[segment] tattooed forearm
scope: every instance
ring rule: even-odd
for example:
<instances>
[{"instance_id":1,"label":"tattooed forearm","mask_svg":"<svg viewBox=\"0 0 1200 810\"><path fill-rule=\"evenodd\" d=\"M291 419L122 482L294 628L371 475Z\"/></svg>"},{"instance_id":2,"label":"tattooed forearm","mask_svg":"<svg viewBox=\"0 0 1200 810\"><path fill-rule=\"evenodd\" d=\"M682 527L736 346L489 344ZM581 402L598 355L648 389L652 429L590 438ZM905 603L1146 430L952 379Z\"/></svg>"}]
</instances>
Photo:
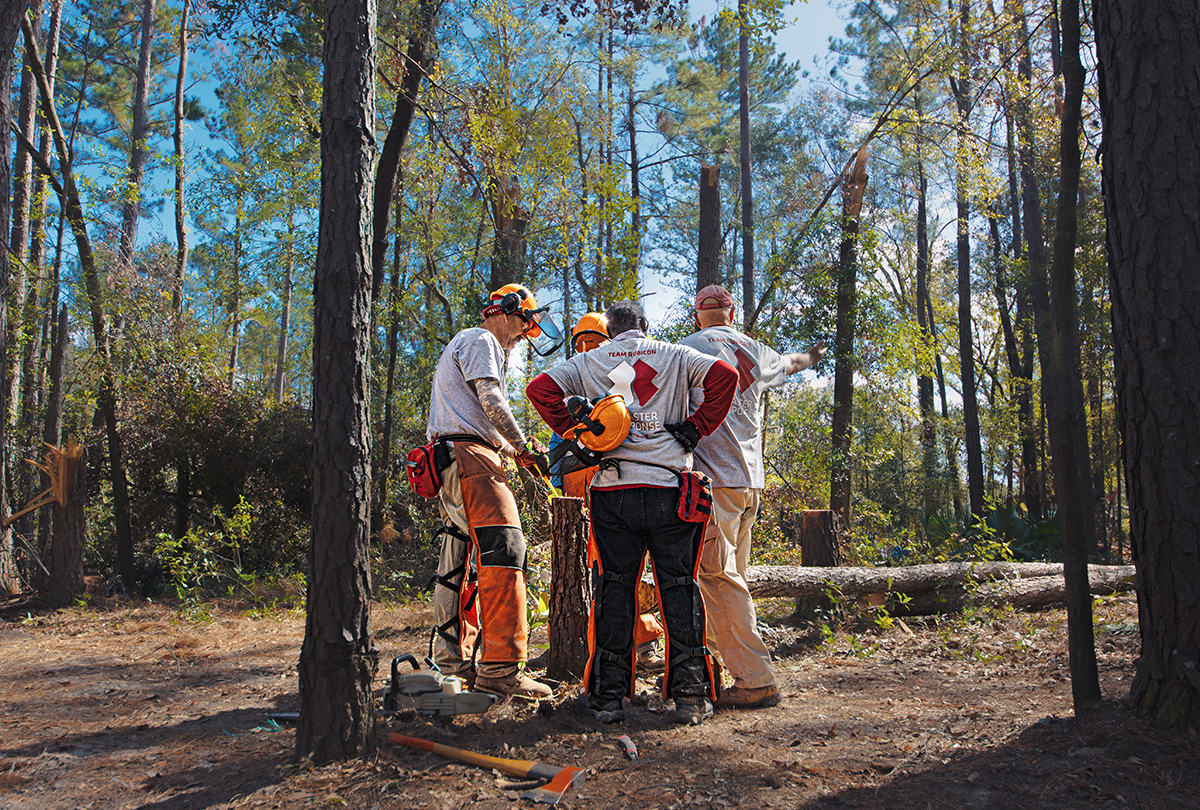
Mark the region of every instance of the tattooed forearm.
<instances>
[{"instance_id":1,"label":"tattooed forearm","mask_svg":"<svg viewBox=\"0 0 1200 810\"><path fill-rule=\"evenodd\" d=\"M525 438L513 415L506 395L501 388L497 380L488 378L471 381L485 413L498 432L519 452L524 444Z\"/></svg>"}]
</instances>

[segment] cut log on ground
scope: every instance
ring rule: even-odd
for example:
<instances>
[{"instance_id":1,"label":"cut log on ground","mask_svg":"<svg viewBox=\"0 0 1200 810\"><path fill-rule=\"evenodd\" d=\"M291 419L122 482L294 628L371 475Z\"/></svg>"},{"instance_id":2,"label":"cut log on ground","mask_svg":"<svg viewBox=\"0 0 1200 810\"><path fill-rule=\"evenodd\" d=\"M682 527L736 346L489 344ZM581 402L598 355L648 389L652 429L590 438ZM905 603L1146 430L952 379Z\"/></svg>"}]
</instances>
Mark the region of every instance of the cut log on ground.
<instances>
[{"instance_id":1,"label":"cut log on ground","mask_svg":"<svg viewBox=\"0 0 1200 810\"><path fill-rule=\"evenodd\" d=\"M932 615L957 611L969 604L1010 605L1019 609L1031 610L1062 604L1065 598L1065 582L1063 576L1058 575L990 581L969 589L960 584L954 584L942 589L932 589L909 594L910 599L905 602L893 599L888 602L889 612L897 616ZM1120 592L1133 590L1133 573L1119 570L1134 566L1089 566L1089 589L1093 596L1109 595Z\"/></svg>"},{"instance_id":2,"label":"cut log on ground","mask_svg":"<svg viewBox=\"0 0 1200 810\"><path fill-rule=\"evenodd\" d=\"M968 590L985 599L998 599L1001 593L1010 594L1009 602L1024 607L1036 607L1061 601L1062 565L1057 563L955 563L875 568L858 567L814 568L795 566L751 566L747 573L749 589L755 598L801 598L821 595L829 591L845 596L861 596L871 594L907 594L917 601L917 595L928 591L928 605L945 605L931 612L951 611L962 607ZM1094 594L1133 590L1134 566L1094 566L1088 566ZM961 587L968 582L997 584L976 588ZM903 615L920 615L916 610ZM1022 582L1021 588L1013 587L1015 582ZM940 603L937 596L939 592L943 595ZM953 596L960 592L961 600Z\"/></svg>"}]
</instances>

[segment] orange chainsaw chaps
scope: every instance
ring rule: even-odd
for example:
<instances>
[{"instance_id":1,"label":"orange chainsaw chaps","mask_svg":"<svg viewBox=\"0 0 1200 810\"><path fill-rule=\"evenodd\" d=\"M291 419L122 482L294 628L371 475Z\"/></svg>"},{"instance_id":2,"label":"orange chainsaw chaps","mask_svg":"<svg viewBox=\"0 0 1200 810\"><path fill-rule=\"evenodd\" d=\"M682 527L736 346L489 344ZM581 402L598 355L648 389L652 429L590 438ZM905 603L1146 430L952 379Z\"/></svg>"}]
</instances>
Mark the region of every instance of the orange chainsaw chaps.
<instances>
[{"instance_id":1,"label":"orange chainsaw chaps","mask_svg":"<svg viewBox=\"0 0 1200 810\"><path fill-rule=\"evenodd\" d=\"M473 544L469 556L476 572L474 608L478 618L473 622L467 611L460 609L464 651L469 653L475 645L475 632L480 636L480 663L518 662L527 660L528 626L524 569L526 548L517 505L497 453L489 447L474 443L456 443L455 449L465 512Z\"/></svg>"}]
</instances>

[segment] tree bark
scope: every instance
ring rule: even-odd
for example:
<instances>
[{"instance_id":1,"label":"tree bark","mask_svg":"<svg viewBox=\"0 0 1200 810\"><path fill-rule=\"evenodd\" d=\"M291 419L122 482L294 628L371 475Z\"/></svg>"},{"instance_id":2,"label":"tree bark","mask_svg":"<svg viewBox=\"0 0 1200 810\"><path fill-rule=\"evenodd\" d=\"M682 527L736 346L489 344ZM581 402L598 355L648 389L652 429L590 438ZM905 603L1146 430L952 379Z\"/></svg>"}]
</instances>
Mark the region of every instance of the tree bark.
<instances>
[{"instance_id":1,"label":"tree bark","mask_svg":"<svg viewBox=\"0 0 1200 810\"><path fill-rule=\"evenodd\" d=\"M552 502L551 538L552 542L551 565L552 572L548 627L549 651L546 674L557 680L578 679L582 677L588 658L587 634L590 599L587 566L588 519L584 499L557 496Z\"/></svg>"},{"instance_id":2,"label":"tree bark","mask_svg":"<svg viewBox=\"0 0 1200 810\"><path fill-rule=\"evenodd\" d=\"M720 283L721 277L720 269L722 240L721 225L721 207L719 177L719 165L702 165L700 171L699 198L699 232L697 282L697 291L711 284Z\"/></svg>"},{"instance_id":3,"label":"tree bark","mask_svg":"<svg viewBox=\"0 0 1200 810\"><path fill-rule=\"evenodd\" d=\"M183 0L182 15L178 40L179 60L176 77L173 142L174 146L175 210L175 227L177 244L174 283L172 289L172 310L178 318L182 312L182 296L189 250L186 225L185 182L186 178L184 162L185 156L183 141L184 111L184 97L188 60L188 27L190 20L191 0Z\"/></svg>"},{"instance_id":4,"label":"tree bark","mask_svg":"<svg viewBox=\"0 0 1200 810\"><path fill-rule=\"evenodd\" d=\"M22 26L33 70L38 83L42 107L53 138L62 174L62 183L53 183L74 235L90 313L93 337L102 365L101 381L97 399L105 424L113 502L113 513L118 569L124 588L132 588L136 583L134 547L129 516L128 482L125 469L122 437L118 427L116 382L111 365L108 327L101 301L100 282L80 198L68 155L65 137L54 106L48 81L37 50L35 34L25 21ZM42 165L43 170L49 175L49 165Z\"/></svg>"},{"instance_id":5,"label":"tree bark","mask_svg":"<svg viewBox=\"0 0 1200 810\"><path fill-rule=\"evenodd\" d=\"M49 572L45 601L48 606L58 608L73 605L84 589L83 555L86 547L87 527L84 511L87 497L85 447L72 441L60 451L52 449L49 454L56 458L57 475L63 479L60 484L66 502L53 504L53 532L47 568Z\"/></svg>"},{"instance_id":6,"label":"tree bark","mask_svg":"<svg viewBox=\"0 0 1200 810\"><path fill-rule=\"evenodd\" d=\"M915 307L922 340L929 349L936 351L932 324L928 322L927 313L931 306L928 284L929 252L927 194L927 181L923 160L917 160L917 194ZM917 377L918 403L921 420L922 470L924 485L922 493L922 513L927 518L936 512L936 502L933 483L936 479L937 457L936 439L937 427L934 409L934 379L927 366L921 366ZM917 111L920 119L920 106L918 101Z\"/></svg>"},{"instance_id":7,"label":"tree bark","mask_svg":"<svg viewBox=\"0 0 1200 810\"><path fill-rule=\"evenodd\" d=\"M1062 30L1062 62L1065 87L1060 140L1061 168L1051 279L1049 345L1042 348L1044 386L1058 505L1067 593L1068 641L1074 707L1076 711L1101 698L1095 654L1091 602L1087 584L1087 556L1094 537L1094 518L1081 372L1074 264L1077 229L1077 202L1080 166L1080 120L1085 74L1079 53L1079 0L1063 0L1060 6Z\"/></svg>"},{"instance_id":8,"label":"tree bark","mask_svg":"<svg viewBox=\"0 0 1200 810\"><path fill-rule=\"evenodd\" d=\"M755 290L755 256L752 181L749 85L749 50L750 0L738 0L739 40L739 74L738 78L740 143L739 150L741 204L743 331L753 333L756 327L755 320L757 296Z\"/></svg>"},{"instance_id":9,"label":"tree bark","mask_svg":"<svg viewBox=\"0 0 1200 810\"><path fill-rule=\"evenodd\" d=\"M1103 133L1103 176L1106 205L1118 412L1130 518L1130 539L1138 572L1139 618L1143 643L1131 692L1132 704L1164 726L1200 727L1200 505L1200 479L1195 462L1200 455L1200 423L1194 418L1200 399L1200 334L1193 305L1200 295L1200 100L1200 8L1191 0L1099 0L1094 6Z\"/></svg>"},{"instance_id":10,"label":"tree bark","mask_svg":"<svg viewBox=\"0 0 1200 810\"><path fill-rule=\"evenodd\" d=\"M879 593L915 593L959 584L1063 576L1062 563L1020 563L998 562L983 563L953 562L898 567L855 567L817 568L797 566L750 566L747 570L747 581L752 595L757 598L796 598L820 595L832 587L845 596ZM1135 574L1134 566L1093 566L1088 566L1089 573L1106 580L1128 578Z\"/></svg>"},{"instance_id":11,"label":"tree bark","mask_svg":"<svg viewBox=\"0 0 1200 810\"><path fill-rule=\"evenodd\" d=\"M853 169L845 183L843 214L843 239L840 246L838 271L836 331L835 341L834 406L832 419L831 482L830 507L837 515L845 532L851 529L852 467L851 460L855 339L857 265L856 246L859 227L859 215L867 181L867 147L863 145L858 152Z\"/></svg>"},{"instance_id":12,"label":"tree bark","mask_svg":"<svg viewBox=\"0 0 1200 810\"><path fill-rule=\"evenodd\" d=\"M7 259L12 247L9 242L12 215L11 202L11 166L8 161L11 142L8 122L12 121L12 78L16 44L25 15L27 0L4 3L0 10L0 122L4 122L0 127L0 258L0 289L8 290L12 265ZM0 595L20 592L13 552L11 530L0 528ZM0 295L0 390L4 390L3 371L8 350L8 300L6 295ZM0 471L7 468L7 419L0 419ZM4 481L5 476L0 476L0 514L7 515L9 510L7 486Z\"/></svg>"},{"instance_id":13,"label":"tree bark","mask_svg":"<svg viewBox=\"0 0 1200 810\"><path fill-rule=\"evenodd\" d=\"M959 116L958 126L956 200L958 318L960 374L969 503L972 514L980 518L984 513L984 480L974 361L969 218L970 208L967 178L971 153L968 145L972 104L970 72L971 62L971 39L970 0L958 0L959 16L957 33L959 49L958 81L951 84Z\"/></svg>"},{"instance_id":14,"label":"tree bark","mask_svg":"<svg viewBox=\"0 0 1200 810\"><path fill-rule=\"evenodd\" d=\"M442 5L442 0L420 0L417 7L415 26L408 39L407 50L403 63L404 70L391 123L380 154L372 205L373 213L373 235L371 249L372 281L372 300L379 300L385 276L384 263L388 241L388 223L394 195L400 172L400 160L415 112L420 83L434 61L429 53L437 18Z\"/></svg>"},{"instance_id":15,"label":"tree bark","mask_svg":"<svg viewBox=\"0 0 1200 810\"><path fill-rule=\"evenodd\" d=\"M959 585L952 585L945 588L919 591L908 595L908 600L893 599L888 601L888 611L894 615L905 616L932 615L955 612L971 604L983 604L997 606L1008 605L1018 609L1031 610L1061 605L1069 599L1064 577L1054 575L987 582L969 589ZM1089 593L1096 597L1134 590L1132 566L1113 566L1108 568L1123 568L1127 570L1104 570L1091 572L1088 582Z\"/></svg>"},{"instance_id":16,"label":"tree bark","mask_svg":"<svg viewBox=\"0 0 1200 810\"><path fill-rule=\"evenodd\" d=\"M375 117L375 48L376 6L374 0L329 0L325 3L323 99L321 118L321 209L314 287L313 409L313 523L309 555L306 630L299 663L300 718L296 738L295 758L314 764L370 755L375 747L375 715L371 688L379 657L371 636L369 546L371 476L368 373L370 348L372 201Z\"/></svg>"},{"instance_id":17,"label":"tree bark","mask_svg":"<svg viewBox=\"0 0 1200 810\"><path fill-rule=\"evenodd\" d=\"M149 155L146 142L149 132L149 118L148 99L153 47L153 37L157 0L144 0L142 15L139 54L131 119L130 138L130 156L127 178L126 198L122 210L122 226L119 249L119 265L121 270L131 273L141 208L141 188Z\"/></svg>"},{"instance_id":18,"label":"tree bark","mask_svg":"<svg viewBox=\"0 0 1200 810\"><path fill-rule=\"evenodd\" d=\"M287 221L288 231L288 238L284 262L284 276L281 288L281 306L279 322L279 332L276 349L276 365L273 394L276 403L282 403L286 378L286 365L288 357L288 347L291 321L290 317L294 283L296 230L295 223L295 205L289 200Z\"/></svg>"}]
</instances>

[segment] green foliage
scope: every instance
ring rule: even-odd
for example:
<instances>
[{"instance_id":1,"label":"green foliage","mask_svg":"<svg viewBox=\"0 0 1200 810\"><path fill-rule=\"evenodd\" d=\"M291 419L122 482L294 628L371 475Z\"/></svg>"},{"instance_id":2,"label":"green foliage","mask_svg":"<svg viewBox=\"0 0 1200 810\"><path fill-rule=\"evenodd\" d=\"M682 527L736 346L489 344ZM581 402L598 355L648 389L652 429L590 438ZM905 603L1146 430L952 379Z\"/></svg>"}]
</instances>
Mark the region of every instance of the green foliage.
<instances>
[{"instance_id":1,"label":"green foliage","mask_svg":"<svg viewBox=\"0 0 1200 810\"><path fill-rule=\"evenodd\" d=\"M221 529L192 528L180 539L164 533L157 535L156 557L164 564L179 602L181 619L195 623L207 623L213 619L213 599L227 598L236 607L243 606L250 617L272 616L303 605L303 577L286 579L278 576L260 576L244 567L245 551L252 546L256 517L253 507L244 499L239 499L231 514L226 514L219 508L215 509L211 523Z\"/></svg>"}]
</instances>

